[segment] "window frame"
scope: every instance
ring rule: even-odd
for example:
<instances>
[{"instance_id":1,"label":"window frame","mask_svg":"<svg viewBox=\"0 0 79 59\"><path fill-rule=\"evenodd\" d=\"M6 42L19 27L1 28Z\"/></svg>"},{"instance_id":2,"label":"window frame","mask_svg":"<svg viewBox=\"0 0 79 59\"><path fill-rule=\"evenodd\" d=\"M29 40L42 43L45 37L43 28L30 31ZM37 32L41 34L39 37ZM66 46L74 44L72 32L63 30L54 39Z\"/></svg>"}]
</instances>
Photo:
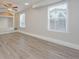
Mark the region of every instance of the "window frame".
<instances>
[{"instance_id":1,"label":"window frame","mask_svg":"<svg viewBox=\"0 0 79 59\"><path fill-rule=\"evenodd\" d=\"M60 2L50 6L48 6L48 31L54 31L54 32L64 32L64 33L67 33L68 32L68 24L69 24L69 21L68 21L68 4L67 1ZM66 29L65 29L66 31L62 31L62 30L56 30L56 28L55 29L50 29L50 16L49 16L49 9L56 6L61 5L66 3L67 4L67 9L66 9L67 15L66 15L66 22L65 22L66 23ZM56 26L55 27L56 27Z\"/></svg>"},{"instance_id":2,"label":"window frame","mask_svg":"<svg viewBox=\"0 0 79 59\"><path fill-rule=\"evenodd\" d=\"M24 18L25 16L24 20L25 22L24 23L25 25L23 26L21 26L21 18L19 22L19 27L21 28L25 28L26 26L26 15L25 13L21 13L20 12L20 17L18 18L20 18L22 14L24 14Z\"/></svg>"}]
</instances>

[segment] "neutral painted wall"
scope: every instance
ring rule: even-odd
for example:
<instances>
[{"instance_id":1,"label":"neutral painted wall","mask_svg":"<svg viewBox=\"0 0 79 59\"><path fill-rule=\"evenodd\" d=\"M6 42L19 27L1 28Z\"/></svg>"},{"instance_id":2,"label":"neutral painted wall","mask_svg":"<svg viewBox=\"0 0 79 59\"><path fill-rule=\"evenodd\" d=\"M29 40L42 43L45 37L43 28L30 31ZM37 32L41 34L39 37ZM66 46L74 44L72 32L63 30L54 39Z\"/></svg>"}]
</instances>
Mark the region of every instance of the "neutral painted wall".
<instances>
[{"instance_id":1,"label":"neutral painted wall","mask_svg":"<svg viewBox=\"0 0 79 59\"><path fill-rule=\"evenodd\" d=\"M19 13L16 13L15 16L15 23L14 21L15 25L15 28L19 29Z\"/></svg>"},{"instance_id":2,"label":"neutral painted wall","mask_svg":"<svg viewBox=\"0 0 79 59\"><path fill-rule=\"evenodd\" d=\"M26 28L21 30L29 33L34 34L41 36L48 37L60 40L68 42L75 44L79 44L79 0L69 0L68 3L68 7L69 13L68 18L69 16L68 20L69 24L68 25L69 27L68 28L69 32L66 33L60 32L48 31L48 14L47 16L48 12L48 7L47 6L45 7L40 8L36 9L29 8L25 11L28 11L24 13L26 13Z\"/></svg>"},{"instance_id":3,"label":"neutral painted wall","mask_svg":"<svg viewBox=\"0 0 79 59\"><path fill-rule=\"evenodd\" d=\"M13 29L12 30L13 24L13 18L7 17L0 17L0 33L9 32L7 31L12 31Z\"/></svg>"}]
</instances>

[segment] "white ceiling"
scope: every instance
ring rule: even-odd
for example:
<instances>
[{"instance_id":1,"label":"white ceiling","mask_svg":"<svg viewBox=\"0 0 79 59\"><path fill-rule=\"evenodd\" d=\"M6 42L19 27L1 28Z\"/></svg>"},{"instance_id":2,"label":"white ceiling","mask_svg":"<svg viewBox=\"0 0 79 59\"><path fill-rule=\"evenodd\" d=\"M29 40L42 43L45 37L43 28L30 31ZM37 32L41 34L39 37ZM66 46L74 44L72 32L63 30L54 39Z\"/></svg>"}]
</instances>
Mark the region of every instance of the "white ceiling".
<instances>
[{"instance_id":1,"label":"white ceiling","mask_svg":"<svg viewBox=\"0 0 79 59\"><path fill-rule=\"evenodd\" d=\"M39 2L39 1L43 1L42 0L0 0L1 3L3 2L1 1L6 2L10 2L15 4L19 7L18 8L19 11L24 10L22 9L29 7L24 5L25 3L29 3L29 6ZM4 7L1 5L0 4L0 9L6 8Z\"/></svg>"},{"instance_id":2,"label":"white ceiling","mask_svg":"<svg viewBox=\"0 0 79 59\"><path fill-rule=\"evenodd\" d=\"M0 0L0 12L2 8L3 10L3 8L7 9L1 5L2 2L7 3L5 2L14 4L18 7L18 11L21 11L30 6L39 6L43 5L50 4L60 1L64 1L62 0ZM26 7L25 3L29 3L28 7L27 5Z\"/></svg>"}]
</instances>

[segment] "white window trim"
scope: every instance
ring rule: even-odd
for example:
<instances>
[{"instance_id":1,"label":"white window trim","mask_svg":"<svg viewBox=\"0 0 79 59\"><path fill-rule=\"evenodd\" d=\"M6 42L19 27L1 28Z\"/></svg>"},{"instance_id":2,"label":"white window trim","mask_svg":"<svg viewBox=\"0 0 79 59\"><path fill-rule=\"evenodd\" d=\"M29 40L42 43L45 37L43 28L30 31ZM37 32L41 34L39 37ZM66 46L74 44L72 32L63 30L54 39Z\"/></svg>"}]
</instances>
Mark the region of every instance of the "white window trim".
<instances>
[{"instance_id":1,"label":"white window trim","mask_svg":"<svg viewBox=\"0 0 79 59\"><path fill-rule=\"evenodd\" d=\"M68 30L69 28L68 24L69 26L68 15L69 17L68 8L68 4L66 0L65 2L61 2L54 5L53 6L49 6L48 9L48 31L60 32L67 33L70 31ZM66 23L66 31L57 30L51 29L50 29L49 25L50 27L50 22L49 19L50 21L49 12L49 8L50 8L54 6L56 6L64 3L67 3L67 10Z\"/></svg>"},{"instance_id":2,"label":"white window trim","mask_svg":"<svg viewBox=\"0 0 79 59\"><path fill-rule=\"evenodd\" d=\"M25 17L25 26L21 26L20 22L21 23L19 20L19 27L21 28L25 28L26 26L26 15ZM20 16L22 14L27 15L24 13L20 13ZM20 18L20 17L19 16L19 18Z\"/></svg>"}]
</instances>

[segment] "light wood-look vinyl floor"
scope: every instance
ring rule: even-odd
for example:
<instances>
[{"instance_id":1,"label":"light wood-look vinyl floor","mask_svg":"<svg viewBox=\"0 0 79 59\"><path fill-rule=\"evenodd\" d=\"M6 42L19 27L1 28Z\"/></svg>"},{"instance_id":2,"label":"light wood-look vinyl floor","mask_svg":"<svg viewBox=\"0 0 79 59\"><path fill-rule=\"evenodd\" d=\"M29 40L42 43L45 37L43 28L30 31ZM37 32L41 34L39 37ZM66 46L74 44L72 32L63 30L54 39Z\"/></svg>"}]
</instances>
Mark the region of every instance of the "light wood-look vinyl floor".
<instances>
[{"instance_id":1,"label":"light wood-look vinyl floor","mask_svg":"<svg viewBox=\"0 0 79 59\"><path fill-rule=\"evenodd\" d=\"M79 51L77 50L62 46L58 45L57 44L48 42L40 39L36 38L26 35L19 33L12 33L10 34L0 35L0 59L79 59Z\"/></svg>"}]
</instances>

